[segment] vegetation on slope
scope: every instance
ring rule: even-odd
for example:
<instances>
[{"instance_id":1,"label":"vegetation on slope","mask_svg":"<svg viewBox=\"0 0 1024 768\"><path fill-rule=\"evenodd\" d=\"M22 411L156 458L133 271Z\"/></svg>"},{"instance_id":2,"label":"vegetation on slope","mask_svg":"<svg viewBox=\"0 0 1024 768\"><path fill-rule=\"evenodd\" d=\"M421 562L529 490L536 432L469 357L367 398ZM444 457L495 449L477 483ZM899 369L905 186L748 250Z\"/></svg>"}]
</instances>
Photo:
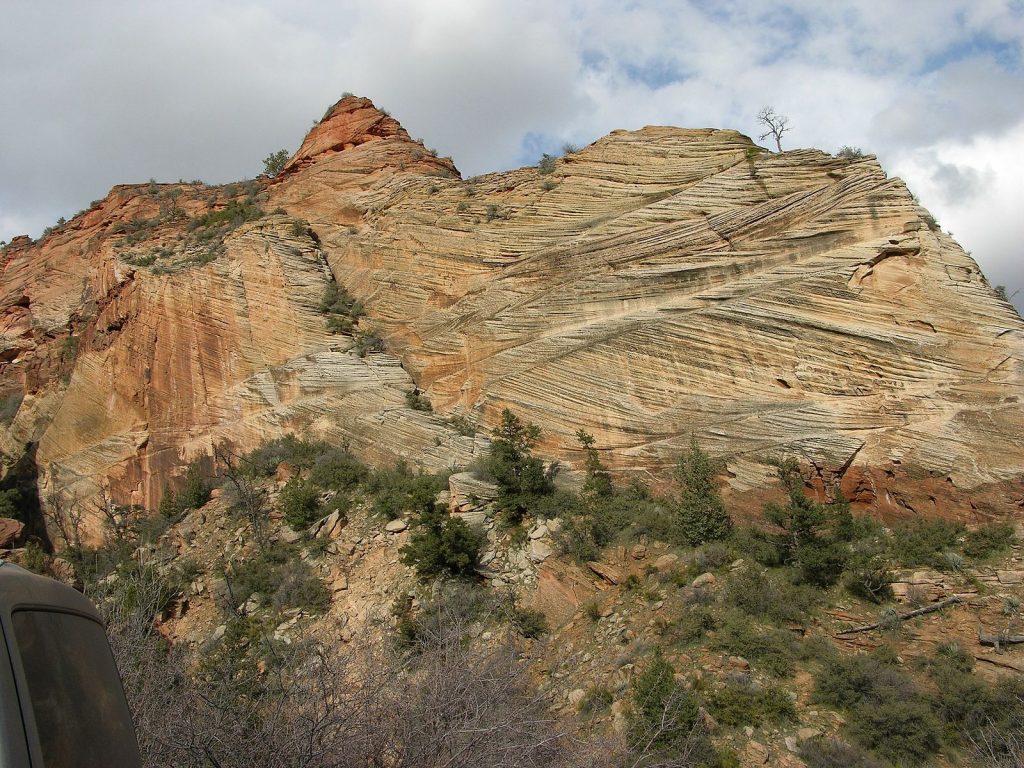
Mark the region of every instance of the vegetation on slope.
<instances>
[{"instance_id":1,"label":"vegetation on slope","mask_svg":"<svg viewBox=\"0 0 1024 768\"><path fill-rule=\"evenodd\" d=\"M900 566L936 568L967 586L971 567L1005 555L1014 544L1013 529L1003 523L976 527L921 521L891 530L853 514L843 498L812 499L794 461L775 462L784 493L754 526L733 522L715 479L716 465L694 440L679 462L676 489L660 495L637 483L622 488L603 465L593 436L578 434L585 475L576 491L534 453L540 430L506 410L478 473L496 483L499 526L486 535L436 502L448 476L424 474L404 464L371 469L339 446L287 436L240 456L221 446L211 460L194 462L176 493L169 488L159 516L111 507L109 543L91 550L69 533L62 553L106 610L146 749L154 763L197 764L212 757L221 764L277 765L274 756L305 749L304 765L320 765L354 738L346 753L368 760L385 753L396 766L463 749L478 765L501 756L511 765L733 765L751 742L781 743L786 733L808 732L793 744L808 767L926 764L944 753L970 765L1011 765L1020 755L1024 693L1017 679L989 685L973 669L973 657L952 643L902 658L896 647L915 648L889 587ZM335 533L353 525L377 532L393 522L403 534L398 558L412 573L377 626L393 643L355 642L348 666L338 667L328 639L338 587L324 579L339 558ZM484 550L526 548L538 521L549 521L568 567L586 574L594 564L605 586L565 624L553 628L542 613L519 602L530 590L504 591L482 566ZM158 626L180 620L201 582L213 596L217 630L191 654L161 642ZM217 505L230 516L218 559L163 555L175 537L196 535L197 512L219 482ZM855 654L824 631L838 605L844 613L883 611L872 653ZM517 657L554 670L558 654L532 642L555 633L558 646L580 644L562 672L537 682ZM557 718L548 709L563 679L591 682ZM1016 609L1008 600L1000 633L1014 633ZM445 718L411 726L427 707ZM821 714L831 712L846 725L827 726ZM257 755L250 744L259 739L271 746ZM174 732L173 758L166 754L167 735ZM374 738L366 723L383 718ZM667 554L649 560L647 549Z\"/></svg>"}]
</instances>

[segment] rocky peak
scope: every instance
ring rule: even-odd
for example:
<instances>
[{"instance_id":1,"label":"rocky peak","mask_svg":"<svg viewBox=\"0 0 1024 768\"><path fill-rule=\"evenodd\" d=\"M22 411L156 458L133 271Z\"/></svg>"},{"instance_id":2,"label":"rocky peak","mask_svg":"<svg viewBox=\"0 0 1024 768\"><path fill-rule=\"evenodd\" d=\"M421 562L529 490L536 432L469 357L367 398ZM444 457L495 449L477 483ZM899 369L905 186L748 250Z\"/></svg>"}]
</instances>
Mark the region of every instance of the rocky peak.
<instances>
[{"instance_id":1,"label":"rocky peak","mask_svg":"<svg viewBox=\"0 0 1024 768\"><path fill-rule=\"evenodd\" d=\"M377 108L370 99L351 95L346 95L327 110L324 116L308 133L299 149L290 159L284 169L284 174L288 175L329 157L374 142L387 142L400 145L404 155L395 165L401 165L411 162L424 162L450 174L459 175L450 158L438 158L420 142L413 140L400 123L384 111Z\"/></svg>"}]
</instances>

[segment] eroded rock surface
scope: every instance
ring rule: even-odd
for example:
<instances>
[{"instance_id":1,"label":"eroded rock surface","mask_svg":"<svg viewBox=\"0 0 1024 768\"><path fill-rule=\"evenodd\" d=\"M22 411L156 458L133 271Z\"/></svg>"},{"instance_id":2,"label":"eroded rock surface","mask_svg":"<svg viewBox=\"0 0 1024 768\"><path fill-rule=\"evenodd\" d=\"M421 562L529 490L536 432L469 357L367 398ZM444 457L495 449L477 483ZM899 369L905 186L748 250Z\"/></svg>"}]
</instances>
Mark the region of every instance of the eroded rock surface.
<instances>
[{"instance_id":1,"label":"eroded rock surface","mask_svg":"<svg viewBox=\"0 0 1024 768\"><path fill-rule=\"evenodd\" d=\"M36 244L19 238L4 250L0 297L0 392L23 398L0 446L9 457L36 441L44 484L86 496L104 486L119 502L155 506L164 485L189 460L225 440L244 448L288 431L303 431L345 442L370 459L405 458L433 469L469 463L486 442L451 429L444 418L457 415L487 431L506 406L542 427L545 456L578 462L577 429L593 433L606 463L621 473L662 474L692 435L726 463L736 493L765 483L767 455L802 456L824 486L839 478L856 503L884 514L1000 515L1014 510L1024 458L1024 321L993 292L973 260L918 207L900 179L888 178L874 158L842 159L811 150L766 154L737 132L656 127L612 134L557 162L551 174L528 168L462 180L448 158L438 158L365 99L349 97L332 107L279 176L215 198L204 185L124 186ZM360 328L382 335L389 351L358 357L348 336L329 334L317 305L330 278L342 284L367 307ZM200 252L189 237L191 221L246 198L269 214L227 233L220 249ZM416 386L431 399L435 415L406 408L405 393Z\"/></svg>"}]
</instances>

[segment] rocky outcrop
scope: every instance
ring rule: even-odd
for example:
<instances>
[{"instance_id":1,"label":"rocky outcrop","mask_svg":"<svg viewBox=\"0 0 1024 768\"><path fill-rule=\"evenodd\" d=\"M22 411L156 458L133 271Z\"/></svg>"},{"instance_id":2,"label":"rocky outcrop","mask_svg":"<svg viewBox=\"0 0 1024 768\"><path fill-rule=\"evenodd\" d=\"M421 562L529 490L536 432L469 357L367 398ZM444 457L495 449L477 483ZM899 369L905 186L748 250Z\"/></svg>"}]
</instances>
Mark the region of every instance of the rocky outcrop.
<instances>
[{"instance_id":1,"label":"rocky outcrop","mask_svg":"<svg viewBox=\"0 0 1024 768\"><path fill-rule=\"evenodd\" d=\"M103 485L120 501L154 506L163 486L187 461L225 440L243 448L288 430L346 441L370 459L405 458L432 468L467 464L485 443L448 427L451 415L488 428L508 406L543 429L542 453L572 464L580 458L574 434L580 428L594 435L605 462L618 472L661 475L692 435L725 461L734 494L761 486L771 473L761 461L768 455L799 455L820 487L839 482L861 507L889 515L995 516L1016 510L1024 454L1024 322L989 286L975 263L872 158L844 159L811 150L767 154L737 132L656 127L614 133L558 161L550 174L531 167L462 181L450 160L436 157L367 100L349 96L330 109L277 178L221 191L195 184L121 187L37 244L18 239L4 250L0 306L0 384L22 400L0 446L9 457L35 439L46 483L84 497ZM367 307L360 329L383 336L388 352L357 356L351 337L328 334L317 303L331 278L340 282ZM235 205L278 212L236 227L212 250L192 232L203 216ZM431 399L435 415L406 408L405 392L416 386Z\"/></svg>"}]
</instances>

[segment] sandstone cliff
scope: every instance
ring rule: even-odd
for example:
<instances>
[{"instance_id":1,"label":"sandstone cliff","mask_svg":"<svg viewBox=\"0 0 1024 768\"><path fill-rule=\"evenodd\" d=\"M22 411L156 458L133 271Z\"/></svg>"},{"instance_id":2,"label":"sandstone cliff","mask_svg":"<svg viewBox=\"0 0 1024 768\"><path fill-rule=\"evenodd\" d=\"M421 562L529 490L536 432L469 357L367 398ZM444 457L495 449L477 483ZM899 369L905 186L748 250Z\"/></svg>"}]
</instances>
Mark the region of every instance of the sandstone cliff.
<instances>
[{"instance_id":1,"label":"sandstone cliff","mask_svg":"<svg viewBox=\"0 0 1024 768\"><path fill-rule=\"evenodd\" d=\"M432 469L469 463L485 441L457 433L444 418L456 414L487 429L507 406L542 427L545 454L571 463L578 458L575 430L593 432L608 464L619 471L662 474L691 435L727 462L730 483L737 493L763 484L765 455L800 455L827 483L838 476L859 504L883 514L1002 515L1024 505L1024 322L990 287L974 262L873 158L843 159L812 150L768 154L734 131L654 127L612 134L558 161L550 174L533 167L462 180L450 160L437 157L366 100L348 96L327 112L277 178L216 189L199 184L124 186L36 244L19 238L4 250L0 294L0 390L13 417L0 438L0 451L15 459L34 442L45 489L86 497L105 487L118 502L152 506L183 465L224 440L245 448L283 432L304 430L345 442L373 460L403 457ZM361 329L382 335L388 351L358 357L349 336L328 333L318 304L332 278L366 305ZM415 386L428 393L436 414L409 409L404 395ZM247 222L225 232L211 214L236 212Z\"/></svg>"}]
</instances>

